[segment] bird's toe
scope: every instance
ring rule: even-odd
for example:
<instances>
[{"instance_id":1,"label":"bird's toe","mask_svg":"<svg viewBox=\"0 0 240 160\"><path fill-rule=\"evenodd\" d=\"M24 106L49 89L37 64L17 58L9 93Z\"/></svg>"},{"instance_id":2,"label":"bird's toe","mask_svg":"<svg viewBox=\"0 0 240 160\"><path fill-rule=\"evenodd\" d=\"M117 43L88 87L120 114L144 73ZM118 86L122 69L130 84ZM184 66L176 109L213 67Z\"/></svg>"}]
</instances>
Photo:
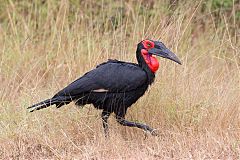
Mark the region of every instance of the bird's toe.
<instances>
[{"instance_id":1,"label":"bird's toe","mask_svg":"<svg viewBox=\"0 0 240 160\"><path fill-rule=\"evenodd\" d=\"M157 131L157 129L150 129L152 130L147 130L143 131L145 132L145 138L149 135L147 134L151 134L153 136L158 136L159 135Z\"/></svg>"},{"instance_id":2,"label":"bird's toe","mask_svg":"<svg viewBox=\"0 0 240 160\"><path fill-rule=\"evenodd\" d=\"M159 135L157 131L157 129L152 129L154 130L150 131L151 135L156 136L158 136Z\"/></svg>"}]
</instances>

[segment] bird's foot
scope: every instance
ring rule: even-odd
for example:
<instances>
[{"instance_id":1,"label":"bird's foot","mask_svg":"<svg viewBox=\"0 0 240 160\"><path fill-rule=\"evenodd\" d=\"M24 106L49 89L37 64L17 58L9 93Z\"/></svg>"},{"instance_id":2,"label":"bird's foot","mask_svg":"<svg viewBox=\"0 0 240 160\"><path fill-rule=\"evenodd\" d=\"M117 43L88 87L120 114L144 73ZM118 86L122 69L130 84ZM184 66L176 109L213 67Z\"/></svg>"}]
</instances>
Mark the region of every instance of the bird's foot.
<instances>
[{"instance_id":1,"label":"bird's foot","mask_svg":"<svg viewBox=\"0 0 240 160\"><path fill-rule=\"evenodd\" d=\"M29 107L27 108L29 112L33 112L37 110L39 110L43 107L41 106L37 106L35 107Z\"/></svg>"},{"instance_id":2,"label":"bird's foot","mask_svg":"<svg viewBox=\"0 0 240 160\"><path fill-rule=\"evenodd\" d=\"M108 129L104 129L104 135L107 140L110 136L109 135L109 130Z\"/></svg>"},{"instance_id":3,"label":"bird's foot","mask_svg":"<svg viewBox=\"0 0 240 160\"><path fill-rule=\"evenodd\" d=\"M29 108L28 111L31 112L35 111L37 109L35 108Z\"/></svg>"},{"instance_id":4,"label":"bird's foot","mask_svg":"<svg viewBox=\"0 0 240 160\"><path fill-rule=\"evenodd\" d=\"M149 134L151 134L153 136L158 136L157 129L153 129L149 130L144 130L145 134L145 140L148 135Z\"/></svg>"},{"instance_id":5,"label":"bird's foot","mask_svg":"<svg viewBox=\"0 0 240 160\"><path fill-rule=\"evenodd\" d=\"M151 135L154 136L158 136L160 134L157 133L157 129L152 129L154 130L150 131Z\"/></svg>"}]
</instances>

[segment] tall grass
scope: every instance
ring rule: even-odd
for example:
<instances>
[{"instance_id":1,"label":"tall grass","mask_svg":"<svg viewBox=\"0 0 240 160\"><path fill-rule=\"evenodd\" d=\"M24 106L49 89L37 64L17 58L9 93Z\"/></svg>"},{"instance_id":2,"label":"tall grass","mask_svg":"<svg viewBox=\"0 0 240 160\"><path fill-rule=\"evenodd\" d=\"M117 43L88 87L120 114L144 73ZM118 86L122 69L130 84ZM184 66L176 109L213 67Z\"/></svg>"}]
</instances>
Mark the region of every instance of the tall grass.
<instances>
[{"instance_id":1,"label":"tall grass","mask_svg":"<svg viewBox=\"0 0 240 160\"><path fill-rule=\"evenodd\" d=\"M204 1L180 1L177 6L170 5L165 1L114 1L110 0L102 1L69 1L65 0L57 1L1 1L0 14L0 111L0 159L74 159L163 159L167 158L180 159L186 158L191 159L240 159L240 69L239 22L236 16L238 4L234 4L230 14L221 13L217 22L213 11L209 8L203 10ZM95 109L90 105L80 108L71 104L58 109L54 107L28 114L26 108L32 104L52 96L57 91L96 66L110 58L136 62L135 56L136 44L144 38L158 39L162 41L181 58L184 65L180 66L160 58L160 68L157 73L155 82L141 99L128 110L127 119L144 122L158 129L159 137L146 136L140 129L119 126L115 121L114 117L110 117L110 139L106 140L103 134L100 112Z\"/></svg>"}]
</instances>

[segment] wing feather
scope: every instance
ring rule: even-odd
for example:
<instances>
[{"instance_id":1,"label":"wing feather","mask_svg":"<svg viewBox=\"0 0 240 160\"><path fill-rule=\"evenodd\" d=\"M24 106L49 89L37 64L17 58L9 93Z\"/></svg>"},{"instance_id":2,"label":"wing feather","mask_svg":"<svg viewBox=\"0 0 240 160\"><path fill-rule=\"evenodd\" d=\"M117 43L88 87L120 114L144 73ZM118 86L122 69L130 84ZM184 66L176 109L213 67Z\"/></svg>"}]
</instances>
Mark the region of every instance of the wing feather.
<instances>
[{"instance_id":1,"label":"wing feather","mask_svg":"<svg viewBox=\"0 0 240 160\"><path fill-rule=\"evenodd\" d=\"M147 81L147 77L146 73L143 69L136 65L131 63L127 63L119 61L114 60L110 60L110 61L104 63L98 66L94 69L84 75L70 84L65 88L58 92L55 96L61 96L68 95L74 97L82 94L91 92L95 90L106 90L109 92L127 92L138 88L142 86Z\"/></svg>"}]
</instances>

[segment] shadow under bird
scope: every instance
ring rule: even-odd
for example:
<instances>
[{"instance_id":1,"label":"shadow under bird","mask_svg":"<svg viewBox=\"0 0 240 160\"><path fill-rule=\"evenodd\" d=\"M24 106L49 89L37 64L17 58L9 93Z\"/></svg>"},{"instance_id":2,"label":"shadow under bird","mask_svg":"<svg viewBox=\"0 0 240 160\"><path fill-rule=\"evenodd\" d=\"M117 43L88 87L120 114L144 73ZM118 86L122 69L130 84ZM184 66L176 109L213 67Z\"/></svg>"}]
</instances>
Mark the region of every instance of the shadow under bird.
<instances>
[{"instance_id":1,"label":"shadow under bird","mask_svg":"<svg viewBox=\"0 0 240 160\"><path fill-rule=\"evenodd\" d=\"M94 69L88 72L58 92L51 98L28 107L31 112L45 108L54 104L58 108L71 102L74 101L76 105L82 106L86 104L93 104L94 107L102 110L101 118L102 116L104 132L107 137L108 134L108 119L111 113L115 113L117 122L123 126L136 127L148 131L153 135L155 135L154 129L145 124L129 121L125 119L125 116L128 108L139 99L153 82L155 78L155 73L159 67L159 62L154 55L169 59L181 65L181 63L178 57L165 46L161 41L143 40L137 45L136 56L138 64L114 60L109 60L99 65Z\"/></svg>"}]
</instances>

